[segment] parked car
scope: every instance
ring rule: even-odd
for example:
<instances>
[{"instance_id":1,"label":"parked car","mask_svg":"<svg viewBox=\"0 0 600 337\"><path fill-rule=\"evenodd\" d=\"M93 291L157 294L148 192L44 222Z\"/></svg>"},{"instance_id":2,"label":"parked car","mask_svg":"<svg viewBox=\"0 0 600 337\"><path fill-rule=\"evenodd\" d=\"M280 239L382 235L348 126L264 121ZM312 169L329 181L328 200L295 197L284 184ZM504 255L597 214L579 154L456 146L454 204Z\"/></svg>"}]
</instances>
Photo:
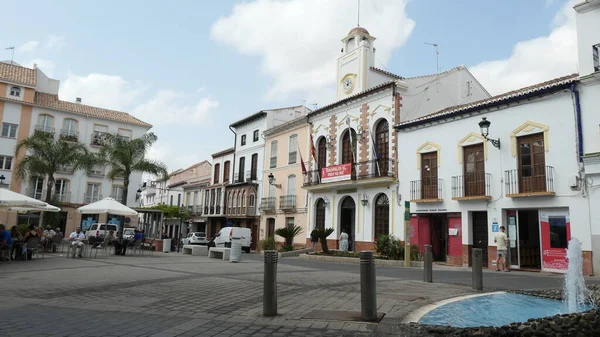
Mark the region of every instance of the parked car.
<instances>
[{"instance_id":1,"label":"parked car","mask_svg":"<svg viewBox=\"0 0 600 337\"><path fill-rule=\"evenodd\" d=\"M247 228L237 227L225 227L220 230L216 235L214 239L214 243L216 247L221 246L231 248L231 241L232 237L237 237L241 238L242 246L242 250L247 253L251 252L250 251L252 241L251 234L251 229Z\"/></svg>"},{"instance_id":2,"label":"parked car","mask_svg":"<svg viewBox=\"0 0 600 337\"><path fill-rule=\"evenodd\" d=\"M130 228L124 228L123 231L123 238L126 239L130 239L134 237L135 233L135 228L134 228L128 227Z\"/></svg>"},{"instance_id":3,"label":"parked car","mask_svg":"<svg viewBox=\"0 0 600 337\"><path fill-rule=\"evenodd\" d=\"M188 233L186 237L181 240L182 245L207 245L208 243L206 235L204 232L191 232L193 233Z\"/></svg>"},{"instance_id":4,"label":"parked car","mask_svg":"<svg viewBox=\"0 0 600 337\"><path fill-rule=\"evenodd\" d=\"M85 235L86 239L102 237L106 234L112 230L115 234L119 231L119 226L114 224L94 223L96 224L92 224L89 230L85 232Z\"/></svg>"}]
</instances>

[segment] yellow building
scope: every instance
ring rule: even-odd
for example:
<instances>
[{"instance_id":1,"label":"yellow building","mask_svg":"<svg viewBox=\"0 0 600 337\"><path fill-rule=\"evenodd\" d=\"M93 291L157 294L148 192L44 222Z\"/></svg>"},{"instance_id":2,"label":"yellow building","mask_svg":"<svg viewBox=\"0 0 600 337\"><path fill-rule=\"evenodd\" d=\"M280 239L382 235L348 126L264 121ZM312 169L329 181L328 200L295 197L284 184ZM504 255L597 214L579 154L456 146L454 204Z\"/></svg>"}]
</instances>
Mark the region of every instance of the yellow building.
<instances>
[{"instance_id":1,"label":"yellow building","mask_svg":"<svg viewBox=\"0 0 600 337\"><path fill-rule=\"evenodd\" d=\"M310 152L308 148L309 127L305 116L270 129L264 132L265 142L265 154L262 190L262 196L260 204L261 219L260 236L261 240L274 235L276 229L286 227L299 226L303 228L303 232L294 239L294 246L305 246L310 239L310 233L312 229L307 219L307 204L306 191L302 188L303 176L301 160L307 161ZM275 236L277 241L284 241L281 237Z\"/></svg>"}]
</instances>

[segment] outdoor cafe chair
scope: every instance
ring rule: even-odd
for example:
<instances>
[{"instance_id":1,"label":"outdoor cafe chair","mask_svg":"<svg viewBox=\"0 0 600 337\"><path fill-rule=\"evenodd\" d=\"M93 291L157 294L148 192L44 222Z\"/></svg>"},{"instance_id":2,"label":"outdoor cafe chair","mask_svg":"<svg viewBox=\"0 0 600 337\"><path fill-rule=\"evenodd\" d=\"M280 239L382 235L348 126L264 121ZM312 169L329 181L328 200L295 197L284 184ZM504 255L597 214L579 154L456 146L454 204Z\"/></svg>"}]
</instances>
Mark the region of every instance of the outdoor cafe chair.
<instances>
[{"instance_id":1,"label":"outdoor cafe chair","mask_svg":"<svg viewBox=\"0 0 600 337\"><path fill-rule=\"evenodd\" d=\"M42 257L45 258L44 252L44 248L41 245L41 241L39 237L30 237L27 242L26 245L26 250L27 254L25 256L26 260L29 255L30 251L31 253L32 260L34 252L39 260L39 254L41 250L42 254Z\"/></svg>"}]
</instances>

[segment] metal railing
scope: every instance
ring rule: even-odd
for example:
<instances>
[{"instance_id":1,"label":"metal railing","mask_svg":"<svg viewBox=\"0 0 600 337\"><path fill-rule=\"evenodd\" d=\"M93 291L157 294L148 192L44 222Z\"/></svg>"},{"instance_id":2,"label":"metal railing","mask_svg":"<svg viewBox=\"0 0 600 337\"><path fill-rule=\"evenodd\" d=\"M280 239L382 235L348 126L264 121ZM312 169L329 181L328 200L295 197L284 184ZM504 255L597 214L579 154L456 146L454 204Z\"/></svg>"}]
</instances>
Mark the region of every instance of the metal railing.
<instances>
[{"instance_id":1,"label":"metal railing","mask_svg":"<svg viewBox=\"0 0 600 337\"><path fill-rule=\"evenodd\" d=\"M285 196L280 196L280 209L284 210L288 210L295 209L296 207L296 195L283 195Z\"/></svg>"},{"instance_id":2,"label":"metal railing","mask_svg":"<svg viewBox=\"0 0 600 337\"><path fill-rule=\"evenodd\" d=\"M443 199L443 179L424 179L422 180L415 180L410 182L410 196L411 200L424 200Z\"/></svg>"},{"instance_id":3,"label":"metal railing","mask_svg":"<svg viewBox=\"0 0 600 337\"><path fill-rule=\"evenodd\" d=\"M201 215L203 214L203 210L205 208L201 205L196 205L195 208L195 214Z\"/></svg>"},{"instance_id":4,"label":"metal railing","mask_svg":"<svg viewBox=\"0 0 600 337\"><path fill-rule=\"evenodd\" d=\"M248 170L250 171L246 171L246 181L254 181L258 180L257 177L257 171L255 170L256 171Z\"/></svg>"},{"instance_id":5,"label":"metal railing","mask_svg":"<svg viewBox=\"0 0 600 337\"><path fill-rule=\"evenodd\" d=\"M274 197L265 197L261 198L261 201L259 209L262 212L274 212L275 210L275 202L276 198Z\"/></svg>"},{"instance_id":6,"label":"metal railing","mask_svg":"<svg viewBox=\"0 0 600 337\"><path fill-rule=\"evenodd\" d=\"M55 130L55 128L50 126L46 126L41 124L36 124L34 128L35 130L35 131L48 133L53 134L54 134Z\"/></svg>"},{"instance_id":7,"label":"metal railing","mask_svg":"<svg viewBox=\"0 0 600 337\"><path fill-rule=\"evenodd\" d=\"M71 192L64 192L62 193L54 193L53 198L59 201L60 202L67 203L71 202L70 196L71 198Z\"/></svg>"},{"instance_id":8,"label":"metal railing","mask_svg":"<svg viewBox=\"0 0 600 337\"><path fill-rule=\"evenodd\" d=\"M102 199L102 195L97 193L93 193L91 194L85 193L84 196L84 202L87 203L92 203L98 201Z\"/></svg>"},{"instance_id":9,"label":"metal railing","mask_svg":"<svg viewBox=\"0 0 600 337\"><path fill-rule=\"evenodd\" d=\"M209 206L204 206L204 210L203 214L209 214Z\"/></svg>"},{"instance_id":10,"label":"metal railing","mask_svg":"<svg viewBox=\"0 0 600 337\"><path fill-rule=\"evenodd\" d=\"M215 207L214 206L210 206L210 211L209 209L210 214L215 214Z\"/></svg>"},{"instance_id":11,"label":"metal railing","mask_svg":"<svg viewBox=\"0 0 600 337\"><path fill-rule=\"evenodd\" d=\"M61 129L60 134L59 136L61 140L67 141L76 142L78 141L79 135L78 131L74 131L66 129Z\"/></svg>"},{"instance_id":12,"label":"metal railing","mask_svg":"<svg viewBox=\"0 0 600 337\"><path fill-rule=\"evenodd\" d=\"M106 138L107 133L106 132L94 131L93 132L91 136L91 140L90 145L97 146L104 146L106 143Z\"/></svg>"},{"instance_id":13,"label":"metal railing","mask_svg":"<svg viewBox=\"0 0 600 337\"><path fill-rule=\"evenodd\" d=\"M255 216L255 206L248 206L248 211L247 215L253 216L254 214Z\"/></svg>"},{"instance_id":14,"label":"metal railing","mask_svg":"<svg viewBox=\"0 0 600 337\"><path fill-rule=\"evenodd\" d=\"M59 173L65 173L69 174L74 172L74 167L70 165L59 165L56 172Z\"/></svg>"},{"instance_id":15,"label":"metal railing","mask_svg":"<svg viewBox=\"0 0 600 337\"><path fill-rule=\"evenodd\" d=\"M215 209L215 214L221 214L221 205L217 205Z\"/></svg>"},{"instance_id":16,"label":"metal railing","mask_svg":"<svg viewBox=\"0 0 600 337\"><path fill-rule=\"evenodd\" d=\"M394 177L393 168L393 164L394 162L392 158L381 158L377 159L373 159L368 161L360 162L355 164L355 174L357 179L365 179L383 177Z\"/></svg>"},{"instance_id":17,"label":"metal railing","mask_svg":"<svg viewBox=\"0 0 600 337\"><path fill-rule=\"evenodd\" d=\"M104 177L105 168L103 167L94 167L88 174L88 176L93 177Z\"/></svg>"},{"instance_id":18,"label":"metal railing","mask_svg":"<svg viewBox=\"0 0 600 337\"><path fill-rule=\"evenodd\" d=\"M469 173L464 175L453 176L451 182L452 194L452 198L474 197L481 196L491 196L491 174L487 173Z\"/></svg>"},{"instance_id":19,"label":"metal railing","mask_svg":"<svg viewBox=\"0 0 600 337\"><path fill-rule=\"evenodd\" d=\"M528 167L522 167L519 172L519 169L507 170L505 172L505 186L507 195L516 194L536 193L545 192L554 192L554 169L552 166L538 165Z\"/></svg>"},{"instance_id":20,"label":"metal railing","mask_svg":"<svg viewBox=\"0 0 600 337\"><path fill-rule=\"evenodd\" d=\"M239 173L235 173L234 176L234 183L243 183L244 181L244 177L243 173L241 176Z\"/></svg>"}]
</instances>

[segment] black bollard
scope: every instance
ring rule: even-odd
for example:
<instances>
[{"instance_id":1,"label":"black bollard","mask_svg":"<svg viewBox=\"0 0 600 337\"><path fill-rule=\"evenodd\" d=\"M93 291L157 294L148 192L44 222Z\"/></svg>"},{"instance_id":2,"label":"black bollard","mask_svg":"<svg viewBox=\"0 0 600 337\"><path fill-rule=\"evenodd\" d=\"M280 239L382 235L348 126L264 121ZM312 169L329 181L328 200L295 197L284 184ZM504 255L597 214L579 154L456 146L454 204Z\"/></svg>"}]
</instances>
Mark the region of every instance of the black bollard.
<instances>
[{"instance_id":1,"label":"black bollard","mask_svg":"<svg viewBox=\"0 0 600 337\"><path fill-rule=\"evenodd\" d=\"M377 308L376 285L376 273L375 269L374 256L372 251L360 251L360 268L361 290L361 319L364 321L368 321L372 322L377 320Z\"/></svg>"},{"instance_id":2,"label":"black bollard","mask_svg":"<svg viewBox=\"0 0 600 337\"><path fill-rule=\"evenodd\" d=\"M473 289L478 290L483 290L482 259L482 250L478 248L472 248L472 283Z\"/></svg>"},{"instance_id":3,"label":"black bollard","mask_svg":"<svg viewBox=\"0 0 600 337\"><path fill-rule=\"evenodd\" d=\"M432 246L430 245L424 245L424 255L423 259L424 277L424 282L431 283L432 283Z\"/></svg>"},{"instance_id":4,"label":"black bollard","mask_svg":"<svg viewBox=\"0 0 600 337\"><path fill-rule=\"evenodd\" d=\"M277 274L278 252L274 250L264 251L264 275L263 298L263 316L270 317L277 316Z\"/></svg>"}]
</instances>

